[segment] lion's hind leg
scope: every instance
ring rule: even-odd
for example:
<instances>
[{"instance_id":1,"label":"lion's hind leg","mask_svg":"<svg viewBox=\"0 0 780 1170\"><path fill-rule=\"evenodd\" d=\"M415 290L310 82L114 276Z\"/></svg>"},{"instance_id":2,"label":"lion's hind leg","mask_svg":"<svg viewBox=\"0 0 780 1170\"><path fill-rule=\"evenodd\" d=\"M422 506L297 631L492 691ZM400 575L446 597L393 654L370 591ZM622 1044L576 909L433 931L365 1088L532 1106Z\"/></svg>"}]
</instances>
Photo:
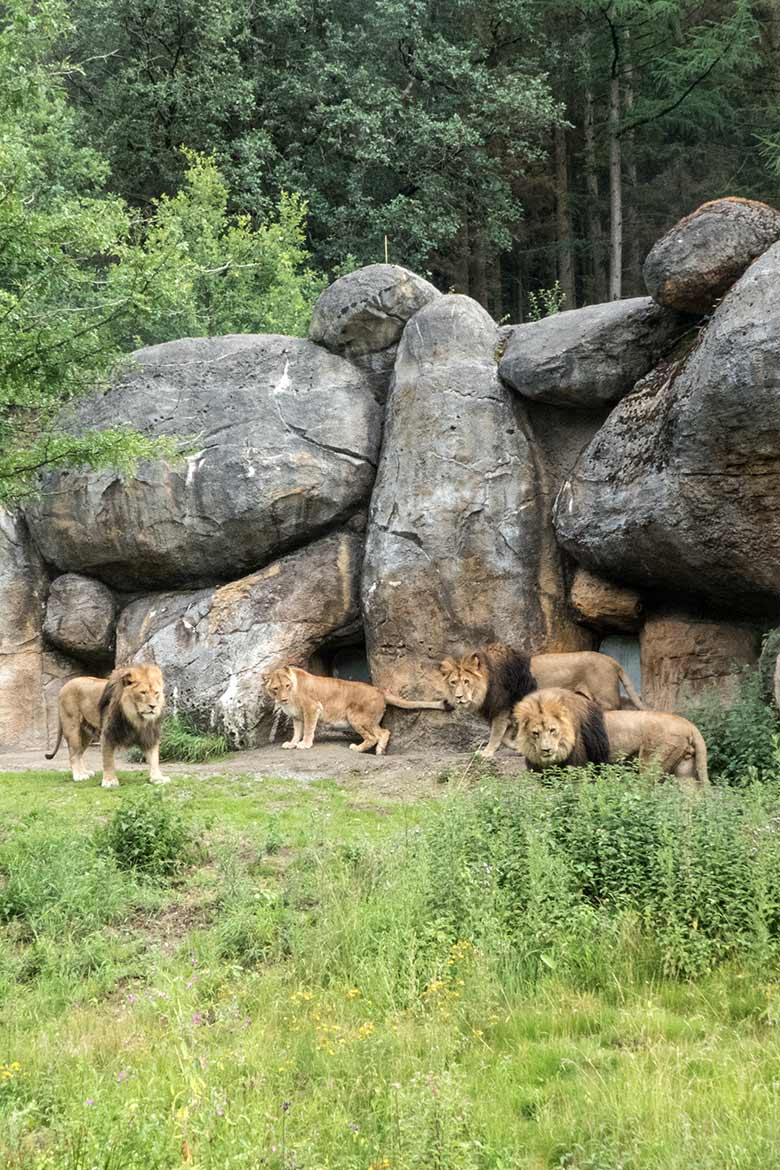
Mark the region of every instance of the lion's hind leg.
<instances>
[{"instance_id":1,"label":"lion's hind leg","mask_svg":"<svg viewBox=\"0 0 780 1170\"><path fill-rule=\"evenodd\" d=\"M84 753L91 743L93 731L90 725L82 721L77 728L69 729L66 735L72 778L74 782L79 782L90 778L94 774L87 767L83 759Z\"/></svg>"},{"instance_id":2,"label":"lion's hind leg","mask_svg":"<svg viewBox=\"0 0 780 1170\"><path fill-rule=\"evenodd\" d=\"M382 734L382 729L377 727L373 728L365 722L349 718L350 724L353 728L362 738L361 742L357 744L350 744L350 749L357 752L366 752L379 743L379 733Z\"/></svg>"}]
</instances>

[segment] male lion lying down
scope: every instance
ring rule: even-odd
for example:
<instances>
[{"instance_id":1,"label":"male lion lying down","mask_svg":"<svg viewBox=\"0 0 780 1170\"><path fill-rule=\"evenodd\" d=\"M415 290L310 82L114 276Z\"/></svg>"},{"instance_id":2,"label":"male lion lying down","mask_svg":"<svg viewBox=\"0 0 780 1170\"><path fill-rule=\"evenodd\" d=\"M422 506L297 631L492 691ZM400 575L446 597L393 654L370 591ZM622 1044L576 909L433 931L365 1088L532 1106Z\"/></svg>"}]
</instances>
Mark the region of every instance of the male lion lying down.
<instances>
[{"instance_id":1,"label":"male lion lying down","mask_svg":"<svg viewBox=\"0 0 780 1170\"><path fill-rule=\"evenodd\" d=\"M405 709L449 710L447 701L409 701L385 692L369 684L312 675L299 667L283 666L263 675L262 680L274 703L293 719L293 738L280 746L287 748L307 749L313 747L313 738L318 721L328 724L348 724L363 738L359 744L349 744L352 751L365 752L375 746L377 755L385 753L391 732L380 726L387 705Z\"/></svg>"},{"instance_id":2,"label":"male lion lying down","mask_svg":"<svg viewBox=\"0 0 780 1170\"><path fill-rule=\"evenodd\" d=\"M484 647L458 660L446 659L439 665L455 705L462 705L476 711L491 724L489 742L481 754L491 758L502 742L514 747L513 739L508 733L514 703L538 688L561 688L584 693L606 710L620 708L620 684L638 709L643 705L627 674L616 660L607 655L591 651L542 654L531 657L507 645L496 643Z\"/></svg>"},{"instance_id":3,"label":"male lion lying down","mask_svg":"<svg viewBox=\"0 0 780 1170\"><path fill-rule=\"evenodd\" d=\"M168 778L161 773L159 761L159 739L165 698L162 673L155 664L116 668L107 679L86 676L73 679L64 684L59 694L59 725L55 748L45 757L50 760L56 755L64 735L68 746L73 781L88 779L93 774L85 769L83 754L95 734L100 733L103 764L102 786L107 788L118 787L114 756L117 747L137 744L144 752L149 768L149 781L157 784L168 783Z\"/></svg>"},{"instance_id":4,"label":"male lion lying down","mask_svg":"<svg viewBox=\"0 0 780 1170\"><path fill-rule=\"evenodd\" d=\"M603 711L586 696L560 688L550 688L534 692L515 705L513 715L517 725L516 748L535 771L552 766L615 762L638 757L642 764L656 763L662 771L682 779L694 779L700 786L708 783L706 746L700 732L691 722L677 715L653 711Z\"/></svg>"}]
</instances>

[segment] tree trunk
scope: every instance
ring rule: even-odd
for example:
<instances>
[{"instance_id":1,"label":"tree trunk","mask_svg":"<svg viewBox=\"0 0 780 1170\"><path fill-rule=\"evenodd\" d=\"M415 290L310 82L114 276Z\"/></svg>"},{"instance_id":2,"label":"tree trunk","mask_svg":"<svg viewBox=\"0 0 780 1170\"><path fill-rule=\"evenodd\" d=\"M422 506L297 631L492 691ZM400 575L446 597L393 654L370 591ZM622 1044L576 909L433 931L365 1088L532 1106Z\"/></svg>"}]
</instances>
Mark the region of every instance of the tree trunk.
<instances>
[{"instance_id":1,"label":"tree trunk","mask_svg":"<svg viewBox=\"0 0 780 1170\"><path fill-rule=\"evenodd\" d=\"M609 133L610 207L610 256L609 279L609 299L614 300L620 299L622 295L622 247L623 241L621 143L618 135L620 124L620 84L616 60L610 86Z\"/></svg>"},{"instance_id":2,"label":"tree trunk","mask_svg":"<svg viewBox=\"0 0 780 1170\"><path fill-rule=\"evenodd\" d=\"M558 279L561 290L565 296L564 308L568 309L576 307L574 273L572 251L572 224L570 206L568 164L566 134L563 127L556 125L554 134L556 185L556 219L558 250Z\"/></svg>"},{"instance_id":3,"label":"tree trunk","mask_svg":"<svg viewBox=\"0 0 780 1170\"><path fill-rule=\"evenodd\" d=\"M642 291L639 232L638 205L638 179L635 152L635 136L632 130L625 134L627 148L626 173L628 182L626 223L627 232L626 263L626 272L629 295L640 295ZM631 118L634 102L633 79L633 66L627 56L624 102L626 117ZM625 39L628 43L630 32L626 30Z\"/></svg>"},{"instance_id":4,"label":"tree trunk","mask_svg":"<svg viewBox=\"0 0 780 1170\"><path fill-rule=\"evenodd\" d=\"M590 299L591 303L600 303L606 299L606 284L604 266L604 243L600 204L595 142L593 93L589 87L585 92L584 133L584 154L587 196L587 228L591 254Z\"/></svg>"},{"instance_id":5,"label":"tree trunk","mask_svg":"<svg viewBox=\"0 0 780 1170\"><path fill-rule=\"evenodd\" d=\"M487 281L484 239L481 231L472 224L470 228L469 284L469 295L480 303L483 307L487 308Z\"/></svg>"}]
</instances>

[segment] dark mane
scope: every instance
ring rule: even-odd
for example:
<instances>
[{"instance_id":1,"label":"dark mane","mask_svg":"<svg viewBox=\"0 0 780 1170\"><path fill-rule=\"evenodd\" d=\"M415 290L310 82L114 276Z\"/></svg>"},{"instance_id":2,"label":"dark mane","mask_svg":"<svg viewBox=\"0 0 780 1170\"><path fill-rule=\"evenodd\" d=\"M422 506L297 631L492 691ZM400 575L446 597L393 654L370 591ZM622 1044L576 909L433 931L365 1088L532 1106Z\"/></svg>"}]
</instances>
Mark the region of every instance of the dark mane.
<instances>
[{"instance_id":1,"label":"dark mane","mask_svg":"<svg viewBox=\"0 0 780 1170\"><path fill-rule=\"evenodd\" d=\"M609 741L602 709L595 701L589 700L587 704L587 710L581 725L581 734L586 753L587 761L597 764L605 764L609 762Z\"/></svg>"},{"instance_id":2,"label":"dark mane","mask_svg":"<svg viewBox=\"0 0 780 1170\"><path fill-rule=\"evenodd\" d=\"M152 747L159 740L162 716L152 721L144 720L137 728L128 720L121 706L122 686L118 681L109 681L102 694L99 703L102 732L108 742L119 747L135 744L145 751Z\"/></svg>"},{"instance_id":3,"label":"dark mane","mask_svg":"<svg viewBox=\"0 0 780 1170\"><path fill-rule=\"evenodd\" d=\"M483 648L480 652L488 666L488 689L480 714L489 721L501 713L510 710L515 703L537 688L537 683L531 672L529 656L509 646L498 644Z\"/></svg>"}]
</instances>

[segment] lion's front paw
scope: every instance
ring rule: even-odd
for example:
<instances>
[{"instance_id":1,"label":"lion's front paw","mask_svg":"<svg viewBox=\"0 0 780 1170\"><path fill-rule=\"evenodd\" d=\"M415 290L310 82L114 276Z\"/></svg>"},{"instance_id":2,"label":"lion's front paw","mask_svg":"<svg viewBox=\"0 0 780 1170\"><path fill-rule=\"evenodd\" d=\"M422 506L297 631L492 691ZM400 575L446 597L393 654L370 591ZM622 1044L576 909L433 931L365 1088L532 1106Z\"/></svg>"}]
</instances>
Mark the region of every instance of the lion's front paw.
<instances>
[{"instance_id":1,"label":"lion's front paw","mask_svg":"<svg viewBox=\"0 0 780 1170\"><path fill-rule=\"evenodd\" d=\"M80 782L88 779L92 777L94 773L91 771L83 771L85 772L73 773L72 778L74 782Z\"/></svg>"},{"instance_id":2,"label":"lion's front paw","mask_svg":"<svg viewBox=\"0 0 780 1170\"><path fill-rule=\"evenodd\" d=\"M117 778L108 778L104 777L101 782L101 787L106 788L119 788L119 782Z\"/></svg>"},{"instance_id":3,"label":"lion's front paw","mask_svg":"<svg viewBox=\"0 0 780 1170\"><path fill-rule=\"evenodd\" d=\"M495 749L483 748L478 749L476 754L484 758L490 759L494 757L495 753Z\"/></svg>"},{"instance_id":4,"label":"lion's front paw","mask_svg":"<svg viewBox=\"0 0 780 1170\"><path fill-rule=\"evenodd\" d=\"M313 744L300 741L294 746L300 750L307 750L311 748Z\"/></svg>"},{"instance_id":5,"label":"lion's front paw","mask_svg":"<svg viewBox=\"0 0 780 1170\"><path fill-rule=\"evenodd\" d=\"M158 785L167 784L171 782L169 777L161 774L156 776L151 776L150 774L149 781L150 783Z\"/></svg>"},{"instance_id":6,"label":"lion's front paw","mask_svg":"<svg viewBox=\"0 0 780 1170\"><path fill-rule=\"evenodd\" d=\"M290 749L294 748L298 746L295 740L289 740L291 741L286 741L281 744L281 748L286 749Z\"/></svg>"}]
</instances>

